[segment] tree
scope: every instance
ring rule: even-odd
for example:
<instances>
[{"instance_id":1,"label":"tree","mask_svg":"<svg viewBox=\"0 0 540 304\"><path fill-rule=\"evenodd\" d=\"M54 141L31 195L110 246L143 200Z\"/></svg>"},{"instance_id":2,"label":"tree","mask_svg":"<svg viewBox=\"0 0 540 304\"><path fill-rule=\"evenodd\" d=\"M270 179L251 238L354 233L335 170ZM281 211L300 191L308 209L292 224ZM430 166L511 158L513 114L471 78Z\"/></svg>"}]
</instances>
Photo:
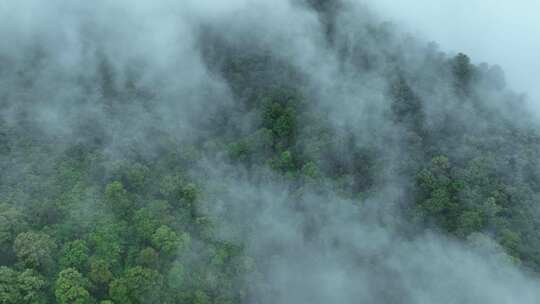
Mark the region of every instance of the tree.
<instances>
[{"instance_id":1,"label":"tree","mask_svg":"<svg viewBox=\"0 0 540 304\"><path fill-rule=\"evenodd\" d=\"M7 267L1 266L0 269L0 303L5 304L45 304L47 301L44 291L45 291L46 283L44 279L33 271L28 269L24 270L23 272L19 273L12 269Z\"/></svg>"},{"instance_id":2,"label":"tree","mask_svg":"<svg viewBox=\"0 0 540 304\"><path fill-rule=\"evenodd\" d=\"M159 228L161 224L161 220L153 215L149 208L141 208L135 212L134 217L134 228L136 232L137 237L144 241L150 241L157 228Z\"/></svg>"},{"instance_id":3,"label":"tree","mask_svg":"<svg viewBox=\"0 0 540 304\"><path fill-rule=\"evenodd\" d=\"M180 200L182 195L181 190L185 183L184 179L182 175L178 173L171 175L165 175L159 183L159 192L163 198L168 200L171 202L178 200Z\"/></svg>"},{"instance_id":4,"label":"tree","mask_svg":"<svg viewBox=\"0 0 540 304\"><path fill-rule=\"evenodd\" d=\"M187 184L181 188L181 196L184 201L189 205L191 205L195 202L199 195L199 191L196 185L192 183Z\"/></svg>"},{"instance_id":5,"label":"tree","mask_svg":"<svg viewBox=\"0 0 540 304\"><path fill-rule=\"evenodd\" d=\"M473 210L469 210L464 212L459 216L458 221L458 226L459 233L463 238L474 232L479 231L484 227L485 219L479 211Z\"/></svg>"},{"instance_id":6,"label":"tree","mask_svg":"<svg viewBox=\"0 0 540 304\"><path fill-rule=\"evenodd\" d=\"M1 265L0 270L0 303L7 304L16 304L20 302L21 296L20 292L17 285L17 273L12 269Z\"/></svg>"},{"instance_id":7,"label":"tree","mask_svg":"<svg viewBox=\"0 0 540 304\"><path fill-rule=\"evenodd\" d=\"M142 242L150 241L154 233L161 225L165 225L172 224L174 221L171 208L169 204L166 201L158 200L157 201L153 201L146 207L140 209L136 211L133 218L135 231L137 232L137 236Z\"/></svg>"},{"instance_id":8,"label":"tree","mask_svg":"<svg viewBox=\"0 0 540 304\"><path fill-rule=\"evenodd\" d=\"M109 292L110 297L115 303L138 304L162 303L161 300L163 293L163 278L157 271L138 266L128 269L122 278L114 280L110 285Z\"/></svg>"},{"instance_id":9,"label":"tree","mask_svg":"<svg viewBox=\"0 0 540 304\"><path fill-rule=\"evenodd\" d=\"M210 304L211 302L210 298L205 292L201 290L197 290L194 294L193 299L193 303L196 304Z\"/></svg>"},{"instance_id":10,"label":"tree","mask_svg":"<svg viewBox=\"0 0 540 304\"><path fill-rule=\"evenodd\" d=\"M130 213L132 211L131 208L132 207L127 192L124 188L121 182L117 181L107 184L105 191L105 197L106 201L114 213L120 218L126 218Z\"/></svg>"},{"instance_id":11,"label":"tree","mask_svg":"<svg viewBox=\"0 0 540 304\"><path fill-rule=\"evenodd\" d=\"M66 244L63 248L60 260L60 268L74 268L80 271L83 271L87 265L88 260L89 256L89 250L87 246L85 241L81 240L76 240Z\"/></svg>"},{"instance_id":12,"label":"tree","mask_svg":"<svg viewBox=\"0 0 540 304\"><path fill-rule=\"evenodd\" d=\"M272 169L283 172L284 173L291 171L295 169L295 161L293 156L291 152L287 150L281 153L270 160L269 161L269 165L270 165Z\"/></svg>"},{"instance_id":13,"label":"tree","mask_svg":"<svg viewBox=\"0 0 540 304\"><path fill-rule=\"evenodd\" d=\"M95 257L91 257L89 264L89 271L88 276L94 287L93 293L96 297L101 298L107 294L107 288L109 284L113 278L113 274L110 269L110 266L108 262L102 259Z\"/></svg>"},{"instance_id":14,"label":"tree","mask_svg":"<svg viewBox=\"0 0 540 304\"><path fill-rule=\"evenodd\" d=\"M139 255L137 256L136 263L141 266L149 268L155 268L158 266L159 260L159 256L157 252L152 248L148 247L140 251Z\"/></svg>"},{"instance_id":15,"label":"tree","mask_svg":"<svg viewBox=\"0 0 540 304\"><path fill-rule=\"evenodd\" d=\"M103 223L93 232L89 235L89 243L96 257L98 257L106 261L110 266L119 266L122 255L124 252L123 240L122 236L125 232L125 227L120 223Z\"/></svg>"},{"instance_id":16,"label":"tree","mask_svg":"<svg viewBox=\"0 0 540 304\"><path fill-rule=\"evenodd\" d=\"M302 175L305 183L312 185L317 185L321 178L321 173L319 167L313 162L311 161L305 164L304 164L301 170Z\"/></svg>"},{"instance_id":17,"label":"tree","mask_svg":"<svg viewBox=\"0 0 540 304\"><path fill-rule=\"evenodd\" d=\"M276 101L268 100L263 111L262 123L262 127L271 130L273 135L275 148L280 149L288 147L293 141L295 136L297 124L296 119L296 110L290 105L283 104Z\"/></svg>"},{"instance_id":18,"label":"tree","mask_svg":"<svg viewBox=\"0 0 540 304\"><path fill-rule=\"evenodd\" d=\"M13 255L11 251L13 243L17 235L25 230L29 227L23 217L23 214L16 209L4 204L0 204L0 259L3 256L9 256Z\"/></svg>"},{"instance_id":19,"label":"tree","mask_svg":"<svg viewBox=\"0 0 540 304\"><path fill-rule=\"evenodd\" d=\"M109 295L112 300L118 303L132 304L136 304L138 302L133 301L131 295L131 291L129 288L128 284L125 279L114 279L109 285Z\"/></svg>"},{"instance_id":20,"label":"tree","mask_svg":"<svg viewBox=\"0 0 540 304\"><path fill-rule=\"evenodd\" d=\"M98 74L100 78L100 85L101 93L107 102L108 110L112 112L112 103L111 99L115 98L119 93L116 87L116 73L113 66L109 60L104 54L100 53L99 56Z\"/></svg>"},{"instance_id":21,"label":"tree","mask_svg":"<svg viewBox=\"0 0 540 304\"><path fill-rule=\"evenodd\" d=\"M53 239L49 236L47 234L34 232L25 232L18 235L15 240L13 247L17 257L25 266L36 269L45 269L53 265L54 261L53 256L56 249L56 245Z\"/></svg>"},{"instance_id":22,"label":"tree","mask_svg":"<svg viewBox=\"0 0 540 304\"><path fill-rule=\"evenodd\" d=\"M183 232L179 237L173 230L166 226L160 226L155 232L152 237L152 245L162 253L166 256L173 256L176 252L185 250L189 245L191 240L189 234Z\"/></svg>"},{"instance_id":23,"label":"tree","mask_svg":"<svg viewBox=\"0 0 540 304\"><path fill-rule=\"evenodd\" d=\"M452 61L452 71L454 78L454 84L457 94L463 96L470 94L471 83L473 76L474 71L469 57L462 53L460 53L454 57Z\"/></svg>"},{"instance_id":24,"label":"tree","mask_svg":"<svg viewBox=\"0 0 540 304\"><path fill-rule=\"evenodd\" d=\"M148 167L138 163L136 163L129 166L126 171L124 175L125 175L125 182L128 190L131 191L135 191L135 192L144 190L146 181L147 183L149 172Z\"/></svg>"},{"instance_id":25,"label":"tree","mask_svg":"<svg viewBox=\"0 0 540 304\"><path fill-rule=\"evenodd\" d=\"M499 234L498 239L500 243L505 249L509 251L510 254L515 255L519 246L521 243L521 238L519 234L509 229L503 229Z\"/></svg>"},{"instance_id":26,"label":"tree","mask_svg":"<svg viewBox=\"0 0 540 304\"><path fill-rule=\"evenodd\" d=\"M186 269L183 264L177 261L176 261L174 262L173 262L168 273L167 277L167 281L168 285L177 291L183 290L185 286L186 287L189 277L189 273L187 273Z\"/></svg>"},{"instance_id":27,"label":"tree","mask_svg":"<svg viewBox=\"0 0 540 304\"><path fill-rule=\"evenodd\" d=\"M432 159L430 167L423 170L417 175L418 195L418 203L420 211L425 214L428 218L433 218L445 229L450 232L454 232L458 224L457 219L460 214L458 195L463 186L461 182L453 179L451 172L451 167L448 158L444 156L439 156ZM467 218L462 219L467 221Z\"/></svg>"},{"instance_id":28,"label":"tree","mask_svg":"<svg viewBox=\"0 0 540 304\"><path fill-rule=\"evenodd\" d=\"M110 271L110 267L108 262L102 259L92 257L90 260L90 268L89 277L93 283L99 286L100 285L108 284L112 280L113 276L112 272Z\"/></svg>"},{"instance_id":29,"label":"tree","mask_svg":"<svg viewBox=\"0 0 540 304\"><path fill-rule=\"evenodd\" d=\"M55 289L54 293L59 304L88 304L93 303L93 299L92 299L88 290L90 286L89 282L74 268L68 268L60 271L58 278L55 283Z\"/></svg>"},{"instance_id":30,"label":"tree","mask_svg":"<svg viewBox=\"0 0 540 304\"><path fill-rule=\"evenodd\" d=\"M27 269L18 275L18 285L22 296L20 304L43 304L47 302L47 298L45 294L45 290L47 286L47 284L44 278L33 271L33 270Z\"/></svg>"},{"instance_id":31,"label":"tree","mask_svg":"<svg viewBox=\"0 0 540 304\"><path fill-rule=\"evenodd\" d=\"M425 116L421 99L415 94L403 76L399 76L392 84L390 90L390 94L392 99L391 108L393 119L395 122L404 124L410 130L420 135L423 135L423 125L425 118Z\"/></svg>"}]
</instances>

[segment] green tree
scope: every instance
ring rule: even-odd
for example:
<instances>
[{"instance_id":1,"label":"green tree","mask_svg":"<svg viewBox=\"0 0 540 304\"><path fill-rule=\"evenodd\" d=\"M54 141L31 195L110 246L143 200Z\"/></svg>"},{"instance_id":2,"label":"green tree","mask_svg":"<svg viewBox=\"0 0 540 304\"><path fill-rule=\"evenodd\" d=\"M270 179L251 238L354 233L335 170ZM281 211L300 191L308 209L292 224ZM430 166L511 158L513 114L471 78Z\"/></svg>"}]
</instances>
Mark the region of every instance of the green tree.
<instances>
[{"instance_id":1,"label":"green tree","mask_svg":"<svg viewBox=\"0 0 540 304\"><path fill-rule=\"evenodd\" d=\"M281 149L288 147L293 141L295 137L297 125L296 118L296 112L294 108L277 102L268 101L263 110L262 126L272 131L275 147Z\"/></svg>"},{"instance_id":2,"label":"green tree","mask_svg":"<svg viewBox=\"0 0 540 304\"><path fill-rule=\"evenodd\" d=\"M139 254L136 259L136 263L141 266L149 268L155 268L158 266L159 262L159 256L157 252L152 248L151 247L147 247L139 252Z\"/></svg>"},{"instance_id":3,"label":"green tree","mask_svg":"<svg viewBox=\"0 0 540 304\"><path fill-rule=\"evenodd\" d=\"M107 261L111 266L115 267L120 265L122 255L125 251L123 239L123 236L125 232L125 228L122 223L118 222L119 223L105 223L101 225L94 231L90 234L89 239L90 248L93 250L95 256Z\"/></svg>"},{"instance_id":4,"label":"green tree","mask_svg":"<svg viewBox=\"0 0 540 304\"><path fill-rule=\"evenodd\" d=\"M421 99L416 95L404 78L401 75L397 80L392 83L390 90L392 100L391 109L393 115L393 119L395 122L402 123L410 130L418 134L424 134L424 128L423 123L425 119L425 116Z\"/></svg>"},{"instance_id":5,"label":"green tree","mask_svg":"<svg viewBox=\"0 0 540 304\"><path fill-rule=\"evenodd\" d=\"M10 268L4 266L0 266L0 303L7 304L16 304L20 302L22 296L18 287L17 280L17 272Z\"/></svg>"},{"instance_id":6,"label":"green tree","mask_svg":"<svg viewBox=\"0 0 540 304\"><path fill-rule=\"evenodd\" d=\"M186 249L190 244L191 240L189 234L185 233L179 235L170 228L166 226L160 226L155 232L152 237L152 245L162 253L166 256L171 256Z\"/></svg>"},{"instance_id":7,"label":"green tree","mask_svg":"<svg viewBox=\"0 0 540 304\"><path fill-rule=\"evenodd\" d=\"M177 291L182 291L186 287L189 280L189 273L187 273L186 267L179 262L180 261L176 261L172 263L172 264L167 275L167 282L169 286Z\"/></svg>"},{"instance_id":8,"label":"green tree","mask_svg":"<svg viewBox=\"0 0 540 304\"><path fill-rule=\"evenodd\" d=\"M185 182L185 181L182 175L178 173L175 174L167 175L163 177L159 183L159 188L158 190L162 197L172 202L181 199L181 190Z\"/></svg>"},{"instance_id":9,"label":"green tree","mask_svg":"<svg viewBox=\"0 0 540 304\"><path fill-rule=\"evenodd\" d=\"M132 210L131 202L130 202L127 191L124 188L121 182L115 181L106 186L105 193L105 197L106 201L112 210L117 216L121 218L125 218L129 215Z\"/></svg>"},{"instance_id":10,"label":"green tree","mask_svg":"<svg viewBox=\"0 0 540 304\"><path fill-rule=\"evenodd\" d=\"M191 183L188 183L182 187L180 192L182 200L189 206L193 205L197 199L199 195L199 190L195 184Z\"/></svg>"},{"instance_id":11,"label":"green tree","mask_svg":"<svg viewBox=\"0 0 540 304\"><path fill-rule=\"evenodd\" d=\"M17 257L25 266L36 269L46 269L54 264L54 253L56 249L56 245L53 239L47 234L36 232L23 232L16 237L13 247Z\"/></svg>"},{"instance_id":12,"label":"green tree","mask_svg":"<svg viewBox=\"0 0 540 304\"><path fill-rule=\"evenodd\" d=\"M193 298L193 303L196 304L210 304L211 302L211 300L209 296L203 291L201 290L199 290L195 292Z\"/></svg>"},{"instance_id":13,"label":"green tree","mask_svg":"<svg viewBox=\"0 0 540 304\"><path fill-rule=\"evenodd\" d=\"M458 196L460 191L463 187L463 183L453 178L451 171L451 167L448 158L444 156L439 156L432 159L430 167L423 170L418 174L417 179L419 193L418 202L420 210L425 214L427 219L431 218L436 220L443 228L450 232L455 232L458 224L458 217L461 213Z\"/></svg>"},{"instance_id":14,"label":"green tree","mask_svg":"<svg viewBox=\"0 0 540 304\"><path fill-rule=\"evenodd\" d=\"M28 229L28 226L24 218L22 213L16 209L4 204L0 204L0 258L4 258L7 261L12 254L11 250L13 243L17 235L22 232Z\"/></svg>"},{"instance_id":15,"label":"green tree","mask_svg":"<svg viewBox=\"0 0 540 304\"><path fill-rule=\"evenodd\" d=\"M110 297L115 303L136 304L141 304L162 303L163 291L164 281L163 283L163 278L157 271L138 266L128 269L122 278L114 280L110 285L109 292Z\"/></svg>"},{"instance_id":16,"label":"green tree","mask_svg":"<svg viewBox=\"0 0 540 304\"><path fill-rule=\"evenodd\" d=\"M47 302L47 299L45 293L46 282L43 278L33 271L29 269L24 270L23 272L19 273L12 269L4 266L0 266L0 303L5 304L43 304Z\"/></svg>"},{"instance_id":17,"label":"green tree","mask_svg":"<svg viewBox=\"0 0 540 304\"><path fill-rule=\"evenodd\" d=\"M521 238L519 234L509 229L503 229L503 230L499 232L499 234L498 239L500 243L505 249L509 251L510 254L515 255L521 243Z\"/></svg>"},{"instance_id":18,"label":"green tree","mask_svg":"<svg viewBox=\"0 0 540 304\"><path fill-rule=\"evenodd\" d=\"M269 161L269 165L275 170L276 170L280 171L284 173L289 172L295 169L295 161L293 156L291 152L287 150L281 153Z\"/></svg>"},{"instance_id":19,"label":"green tree","mask_svg":"<svg viewBox=\"0 0 540 304\"><path fill-rule=\"evenodd\" d=\"M18 275L18 285L21 292L22 298L19 304L39 304L47 302L47 298L45 292L47 285L46 279L33 271L34 270L27 269Z\"/></svg>"},{"instance_id":20,"label":"green tree","mask_svg":"<svg viewBox=\"0 0 540 304\"><path fill-rule=\"evenodd\" d=\"M458 227L459 232L458 232L461 236L465 237L474 232L480 231L484 227L485 219L480 211L474 210L469 210L464 212L459 216L458 223Z\"/></svg>"},{"instance_id":21,"label":"green tree","mask_svg":"<svg viewBox=\"0 0 540 304\"><path fill-rule=\"evenodd\" d=\"M474 70L469 57L462 53L460 53L454 57L452 61L452 71L454 78L454 83L456 91L460 95L465 95L469 94L471 88L471 84L473 77Z\"/></svg>"},{"instance_id":22,"label":"green tree","mask_svg":"<svg viewBox=\"0 0 540 304\"><path fill-rule=\"evenodd\" d=\"M153 201L146 207L140 209L136 211L133 218L134 224L134 228L136 232L138 238L143 242L150 241L155 231L162 225L173 224L175 220L172 215L171 206L165 201L157 200L159 201Z\"/></svg>"},{"instance_id":23,"label":"green tree","mask_svg":"<svg viewBox=\"0 0 540 304\"><path fill-rule=\"evenodd\" d=\"M60 268L74 268L80 271L84 271L87 265L89 257L89 249L86 244L85 240L75 240L64 245L61 255L60 262Z\"/></svg>"},{"instance_id":24,"label":"green tree","mask_svg":"<svg viewBox=\"0 0 540 304\"><path fill-rule=\"evenodd\" d=\"M136 163L129 166L125 173L125 180L128 190L138 192L145 190L146 182L148 181L148 177L150 172L148 167L139 163Z\"/></svg>"},{"instance_id":25,"label":"green tree","mask_svg":"<svg viewBox=\"0 0 540 304\"><path fill-rule=\"evenodd\" d=\"M92 299L88 290L90 284L76 269L72 268L68 268L60 271L58 278L55 283L55 288L54 293L59 304L88 304L93 303L93 299Z\"/></svg>"},{"instance_id":26,"label":"green tree","mask_svg":"<svg viewBox=\"0 0 540 304\"><path fill-rule=\"evenodd\" d=\"M110 270L110 266L108 262L102 259L97 258L93 256L90 260L90 268L89 277L92 282L97 285L101 285L108 284L112 280L113 276L112 272Z\"/></svg>"}]
</instances>

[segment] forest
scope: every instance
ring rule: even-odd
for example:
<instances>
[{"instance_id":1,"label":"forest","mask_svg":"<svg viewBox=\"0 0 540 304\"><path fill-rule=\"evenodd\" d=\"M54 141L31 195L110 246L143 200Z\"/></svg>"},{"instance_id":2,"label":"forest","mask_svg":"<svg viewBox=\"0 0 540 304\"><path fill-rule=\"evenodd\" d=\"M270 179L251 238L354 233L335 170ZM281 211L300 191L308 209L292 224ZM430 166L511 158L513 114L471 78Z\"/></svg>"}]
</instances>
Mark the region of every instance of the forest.
<instances>
[{"instance_id":1,"label":"forest","mask_svg":"<svg viewBox=\"0 0 540 304\"><path fill-rule=\"evenodd\" d=\"M218 3L214 1L159 2L99 1L89 4L58 0L48 4L27 0L3 6L14 17L0 22L0 207L0 304L131 304L172 303L198 304L333 303L535 303L540 299L540 127L525 104L525 96L507 87L502 69L462 53L446 53L434 43L421 40L370 12L369 6L346 0L291 0Z\"/></svg>"}]
</instances>

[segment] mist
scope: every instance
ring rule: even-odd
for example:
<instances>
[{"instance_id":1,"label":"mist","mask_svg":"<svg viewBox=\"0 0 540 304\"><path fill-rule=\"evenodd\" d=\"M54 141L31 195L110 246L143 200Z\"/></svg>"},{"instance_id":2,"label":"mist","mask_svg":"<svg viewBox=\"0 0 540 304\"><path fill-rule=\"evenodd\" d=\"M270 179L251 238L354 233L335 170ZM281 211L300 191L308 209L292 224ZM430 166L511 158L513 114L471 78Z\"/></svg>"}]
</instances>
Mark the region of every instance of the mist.
<instances>
[{"instance_id":1,"label":"mist","mask_svg":"<svg viewBox=\"0 0 540 304\"><path fill-rule=\"evenodd\" d=\"M504 70L511 86L519 92L528 95L531 107L538 109L540 94L538 87L540 80L540 64L537 59L540 51L540 26L536 12L540 11L540 2L532 0L524 0L509 2L493 1L398 1L367 1L372 8L382 15L396 23L406 31L438 44L447 52L464 52L471 55L473 61L477 63L486 62L500 65Z\"/></svg>"},{"instance_id":2,"label":"mist","mask_svg":"<svg viewBox=\"0 0 540 304\"><path fill-rule=\"evenodd\" d=\"M253 1L95 1L88 5L64 0L48 1L24 0L0 3L0 169L0 302L5 303L406 303L537 303L540 299L540 208L540 128L521 92L527 92L532 101L540 94L535 86L540 77L534 51L540 48L534 16L523 19L520 4L503 6L469 3L418 2L305 0Z\"/></svg>"}]
</instances>

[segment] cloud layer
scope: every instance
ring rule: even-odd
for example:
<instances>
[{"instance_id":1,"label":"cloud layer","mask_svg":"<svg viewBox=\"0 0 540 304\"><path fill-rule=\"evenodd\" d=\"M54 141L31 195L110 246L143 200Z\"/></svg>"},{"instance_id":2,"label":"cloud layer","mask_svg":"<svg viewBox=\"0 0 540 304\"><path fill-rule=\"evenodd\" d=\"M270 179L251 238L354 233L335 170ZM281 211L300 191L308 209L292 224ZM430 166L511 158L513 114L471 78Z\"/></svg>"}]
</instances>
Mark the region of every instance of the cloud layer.
<instances>
[{"instance_id":1,"label":"cloud layer","mask_svg":"<svg viewBox=\"0 0 540 304\"><path fill-rule=\"evenodd\" d=\"M508 2L493 0L454 1L446 0L431 1L427 0L412 1L400 1L382 0L380 1L365 1L380 14L402 26L407 31L421 35L424 39L437 42L446 52L464 52L471 55L473 60L478 63L483 62L501 65L505 71L512 88L530 95L531 103L535 108L540 109L540 90L537 85L540 81L540 63L537 58L540 51L540 25L537 14L540 9L540 2L533 0L523 0Z\"/></svg>"},{"instance_id":2,"label":"cloud layer","mask_svg":"<svg viewBox=\"0 0 540 304\"><path fill-rule=\"evenodd\" d=\"M264 284L253 286L256 303L538 303L540 292L538 281L525 273L489 238L478 234L467 243L452 240L436 232L428 232L409 238L400 230L405 226L396 205L410 181L396 173L401 161L410 154L406 131L388 122L387 78L395 77L395 62L419 80L415 85L421 96L431 102L426 108L427 124L435 126L441 123L443 110L456 116L457 110L446 102L454 97L444 73L429 88L423 87L422 80L431 79L440 72L426 60L435 53L398 31L389 30L387 39L372 38L369 26L389 16L412 31L422 31L430 39L439 42L443 50L468 52L475 58L501 64L506 69L512 85L538 96L534 86L540 78L540 67L534 58L540 45L530 34L540 32L540 22L533 23L533 14L521 20L521 5L491 6L479 1L448 1L447 5L430 1L381 1L366 4L381 13L379 18L355 2L332 29L325 28L325 17L297 3L237 0L233 1L93 1L91 5L59 0L49 2L23 0L0 3L0 35L4 39L0 54L10 64L2 76L3 118L14 122L19 112L27 112L47 132L75 141L82 137L76 129L81 121L89 120L111 138L107 146L111 153L124 154L134 141L147 154L157 153L158 140L154 134L161 132L187 142L203 140L205 135L202 125L221 115L236 115L234 95L226 80L210 66L204 38L214 32L234 50L265 50L298 70L305 82L302 87L312 106L328 116L330 128L340 137L348 126L358 143L384 147L379 155L385 162L380 171L378 194L371 197L360 208L357 201L343 198L337 193L322 195L312 188L302 193L290 193L286 179L268 172L250 172L250 178L244 178L245 168L226 166L219 157L207 156L201 163L210 173L201 177L208 184L220 184L224 190L206 200L208 214L221 220L223 240L245 243L248 253L259 261ZM34 50L39 57L39 74L27 75L32 83L28 89L17 75L35 67L27 60ZM472 107L460 106L461 119L472 127L482 128L482 122L475 122ZM235 126L247 129L256 118L237 115ZM141 90L132 94L121 95L131 84ZM531 3L528 12L533 12L538 5ZM106 107L109 99L115 101L111 109ZM358 62L364 62L367 67L357 68Z\"/></svg>"}]
</instances>

